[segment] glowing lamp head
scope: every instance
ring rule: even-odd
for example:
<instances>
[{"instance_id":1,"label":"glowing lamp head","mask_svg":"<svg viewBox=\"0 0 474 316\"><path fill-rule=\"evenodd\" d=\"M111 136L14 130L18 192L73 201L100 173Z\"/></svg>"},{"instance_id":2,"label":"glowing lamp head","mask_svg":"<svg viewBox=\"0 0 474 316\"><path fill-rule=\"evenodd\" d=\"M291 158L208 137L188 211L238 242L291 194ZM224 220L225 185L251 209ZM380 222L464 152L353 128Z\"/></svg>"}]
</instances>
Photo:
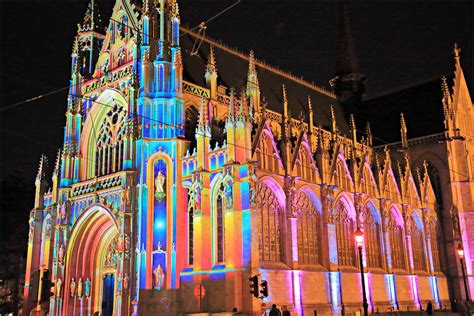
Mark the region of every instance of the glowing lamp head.
<instances>
[{"instance_id":1,"label":"glowing lamp head","mask_svg":"<svg viewBox=\"0 0 474 316\"><path fill-rule=\"evenodd\" d=\"M464 250L461 244L460 243L457 249L457 252L461 260L462 259L464 258Z\"/></svg>"},{"instance_id":2,"label":"glowing lamp head","mask_svg":"<svg viewBox=\"0 0 474 316\"><path fill-rule=\"evenodd\" d=\"M356 242L358 247L361 248L363 244L364 236L363 232L361 231L359 227L358 226L357 230L354 235L355 235Z\"/></svg>"}]
</instances>

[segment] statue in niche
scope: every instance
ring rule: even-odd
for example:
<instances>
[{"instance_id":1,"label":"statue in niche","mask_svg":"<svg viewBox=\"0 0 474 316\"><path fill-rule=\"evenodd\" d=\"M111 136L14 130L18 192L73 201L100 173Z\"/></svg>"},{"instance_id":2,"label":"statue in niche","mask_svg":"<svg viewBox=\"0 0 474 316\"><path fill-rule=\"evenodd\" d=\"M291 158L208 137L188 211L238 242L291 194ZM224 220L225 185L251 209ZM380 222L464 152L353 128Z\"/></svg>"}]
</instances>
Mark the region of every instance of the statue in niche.
<instances>
[{"instance_id":1,"label":"statue in niche","mask_svg":"<svg viewBox=\"0 0 474 316\"><path fill-rule=\"evenodd\" d=\"M88 298L90 297L91 283L88 277L84 283L84 292L86 297Z\"/></svg>"},{"instance_id":2,"label":"statue in niche","mask_svg":"<svg viewBox=\"0 0 474 316\"><path fill-rule=\"evenodd\" d=\"M122 205L128 205L129 203L129 187L122 189L121 195Z\"/></svg>"},{"instance_id":3,"label":"statue in niche","mask_svg":"<svg viewBox=\"0 0 474 316\"><path fill-rule=\"evenodd\" d=\"M55 286L55 295L58 299L61 295L62 280L59 277L56 281Z\"/></svg>"},{"instance_id":4,"label":"statue in niche","mask_svg":"<svg viewBox=\"0 0 474 316\"><path fill-rule=\"evenodd\" d=\"M65 251L64 246L61 242L61 244L58 250L58 259L59 263L63 263Z\"/></svg>"},{"instance_id":5,"label":"statue in niche","mask_svg":"<svg viewBox=\"0 0 474 316\"><path fill-rule=\"evenodd\" d=\"M60 207L59 213L59 217L61 221L64 221L66 217L66 203L62 203Z\"/></svg>"},{"instance_id":6,"label":"statue in niche","mask_svg":"<svg viewBox=\"0 0 474 316\"><path fill-rule=\"evenodd\" d=\"M82 298L83 292L83 283L82 278L79 278L78 282L77 283L77 296L80 298Z\"/></svg>"},{"instance_id":7,"label":"statue in niche","mask_svg":"<svg viewBox=\"0 0 474 316\"><path fill-rule=\"evenodd\" d=\"M52 221L50 216L46 219L45 226L45 239L50 239L51 237L51 229Z\"/></svg>"},{"instance_id":8,"label":"statue in niche","mask_svg":"<svg viewBox=\"0 0 474 316\"><path fill-rule=\"evenodd\" d=\"M34 222L32 223L30 223L29 228L28 240L30 244L33 240L34 236Z\"/></svg>"},{"instance_id":9,"label":"statue in niche","mask_svg":"<svg viewBox=\"0 0 474 316\"><path fill-rule=\"evenodd\" d=\"M153 270L155 281L155 288L158 288L156 289L161 290L163 287L165 279L165 274L162 268L161 264L157 264L159 265Z\"/></svg>"},{"instance_id":10,"label":"statue in niche","mask_svg":"<svg viewBox=\"0 0 474 316\"><path fill-rule=\"evenodd\" d=\"M201 194L200 189L201 188L197 187L196 188L194 191L194 208L195 212L200 212L201 210Z\"/></svg>"},{"instance_id":11,"label":"statue in niche","mask_svg":"<svg viewBox=\"0 0 474 316\"><path fill-rule=\"evenodd\" d=\"M225 201L225 208L227 209L231 209L233 205L233 197L232 186L232 182L233 181L229 180L225 183L224 189Z\"/></svg>"},{"instance_id":12,"label":"statue in niche","mask_svg":"<svg viewBox=\"0 0 474 316\"><path fill-rule=\"evenodd\" d=\"M160 170L157 175L155 179L155 197L159 200L157 201L162 201L166 194L164 190L164 187L165 177L162 171Z\"/></svg>"},{"instance_id":13,"label":"statue in niche","mask_svg":"<svg viewBox=\"0 0 474 316\"><path fill-rule=\"evenodd\" d=\"M75 296L76 284L75 280L73 277L70 282L70 296L73 297Z\"/></svg>"},{"instance_id":14,"label":"statue in niche","mask_svg":"<svg viewBox=\"0 0 474 316\"><path fill-rule=\"evenodd\" d=\"M123 279L123 289L126 290L128 289L129 279L128 275L126 274L128 273L125 273Z\"/></svg>"},{"instance_id":15,"label":"statue in niche","mask_svg":"<svg viewBox=\"0 0 474 316\"><path fill-rule=\"evenodd\" d=\"M117 293L120 294L121 294L122 290L122 277L120 273L117 278Z\"/></svg>"}]
</instances>

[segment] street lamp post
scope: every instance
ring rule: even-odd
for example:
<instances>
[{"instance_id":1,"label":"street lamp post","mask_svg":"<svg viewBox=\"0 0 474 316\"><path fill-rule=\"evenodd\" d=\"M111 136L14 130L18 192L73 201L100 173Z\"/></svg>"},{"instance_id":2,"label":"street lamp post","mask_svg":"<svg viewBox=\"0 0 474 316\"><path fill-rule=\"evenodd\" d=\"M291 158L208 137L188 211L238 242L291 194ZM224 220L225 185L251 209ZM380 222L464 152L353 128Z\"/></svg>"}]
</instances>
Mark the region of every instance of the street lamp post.
<instances>
[{"instance_id":1,"label":"street lamp post","mask_svg":"<svg viewBox=\"0 0 474 316\"><path fill-rule=\"evenodd\" d=\"M364 316L368 316L368 305L367 301L365 285L365 281L363 267L362 248L364 236L362 231L361 231L359 227L355 233L355 237L358 249L359 255L360 270L362 287L363 296L363 300Z\"/></svg>"},{"instance_id":2,"label":"street lamp post","mask_svg":"<svg viewBox=\"0 0 474 316\"><path fill-rule=\"evenodd\" d=\"M462 274L463 278L465 292L466 300L468 303L470 300L468 290L464 266L464 250L461 244L458 245L457 253L458 253L461 265Z\"/></svg>"}]
</instances>

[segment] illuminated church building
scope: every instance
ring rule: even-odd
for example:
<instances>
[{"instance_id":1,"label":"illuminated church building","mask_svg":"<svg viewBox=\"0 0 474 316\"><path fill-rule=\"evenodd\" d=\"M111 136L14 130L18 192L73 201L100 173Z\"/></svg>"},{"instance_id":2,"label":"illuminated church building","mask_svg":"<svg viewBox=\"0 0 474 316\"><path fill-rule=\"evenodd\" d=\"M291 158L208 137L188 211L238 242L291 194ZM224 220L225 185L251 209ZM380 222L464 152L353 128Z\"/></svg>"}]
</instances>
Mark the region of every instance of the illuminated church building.
<instances>
[{"instance_id":1,"label":"illuminated church building","mask_svg":"<svg viewBox=\"0 0 474 316\"><path fill-rule=\"evenodd\" d=\"M358 251L354 234L358 228L364 233L363 254L364 277L370 311L386 311L390 308L416 310L431 300L436 308L449 306L451 299L466 299L457 247L463 246L468 283L474 291L474 283L471 277L474 254L474 182L473 107L460 63L459 49L455 47L455 75L439 81L444 97L432 105L443 113L443 131L409 140L409 113L401 117L401 126L391 132L402 139L388 145L375 146L369 125L365 134L357 131L354 117L348 118L347 108L359 102L365 78L352 69L340 70L332 81L334 93L257 60L252 53L242 53L181 26L178 5L174 0L145 1L139 5L126 0L117 0L105 35L93 0L75 37L72 54L70 92L67 102L64 142L53 169L52 182L46 178L46 157L42 155L36 181L35 205L31 212L24 297L24 315L37 306L40 269L47 270L55 291L49 302L50 315L141 315L167 315L206 312L230 312L234 307L250 315L260 313L263 305L286 305L295 314L338 314L362 309L362 293ZM254 298L249 292L249 278L257 274L268 283L268 298ZM196 295L196 285L206 292L200 301Z\"/></svg>"}]
</instances>

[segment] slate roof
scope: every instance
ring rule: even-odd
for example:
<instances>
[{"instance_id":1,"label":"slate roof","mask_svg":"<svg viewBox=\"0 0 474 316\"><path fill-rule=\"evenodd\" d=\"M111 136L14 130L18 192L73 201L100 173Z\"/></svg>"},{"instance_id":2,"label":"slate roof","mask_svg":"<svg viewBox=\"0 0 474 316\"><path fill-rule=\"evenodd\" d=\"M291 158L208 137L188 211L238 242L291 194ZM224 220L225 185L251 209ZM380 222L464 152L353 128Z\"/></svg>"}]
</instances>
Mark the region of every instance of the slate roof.
<instances>
[{"instance_id":1,"label":"slate roof","mask_svg":"<svg viewBox=\"0 0 474 316\"><path fill-rule=\"evenodd\" d=\"M382 140L389 143L400 141L400 112L404 113L408 131L407 134L409 139L444 132L444 120L442 100L441 81L441 74L439 78L430 80L407 87L376 97L363 101L356 115L358 126L364 126L368 120L371 125L371 130L374 137L374 145L379 145L383 144ZM452 86L453 74L448 77L448 86Z\"/></svg>"},{"instance_id":2,"label":"slate roof","mask_svg":"<svg viewBox=\"0 0 474 316\"><path fill-rule=\"evenodd\" d=\"M260 86L261 96L266 98L270 110L283 113L282 90L282 84L286 85L289 107L293 118L297 118L302 111L305 115L308 122L308 95L311 95L314 117L315 126L321 125L324 129L329 129L330 123L330 105L334 106L338 127L343 134L349 135L349 128L344 118L344 114L333 93L322 89L309 82L302 80L274 67L266 65L256 57L256 68ZM185 80L206 87L204 76L211 43L213 45L218 75L218 82L229 88L234 87L238 95L246 84L249 61L249 54L239 52L226 46L220 42L214 41L206 37L202 42L196 55L191 55L195 41L195 34L186 33L182 31L181 42L184 70L183 76Z\"/></svg>"}]
</instances>

